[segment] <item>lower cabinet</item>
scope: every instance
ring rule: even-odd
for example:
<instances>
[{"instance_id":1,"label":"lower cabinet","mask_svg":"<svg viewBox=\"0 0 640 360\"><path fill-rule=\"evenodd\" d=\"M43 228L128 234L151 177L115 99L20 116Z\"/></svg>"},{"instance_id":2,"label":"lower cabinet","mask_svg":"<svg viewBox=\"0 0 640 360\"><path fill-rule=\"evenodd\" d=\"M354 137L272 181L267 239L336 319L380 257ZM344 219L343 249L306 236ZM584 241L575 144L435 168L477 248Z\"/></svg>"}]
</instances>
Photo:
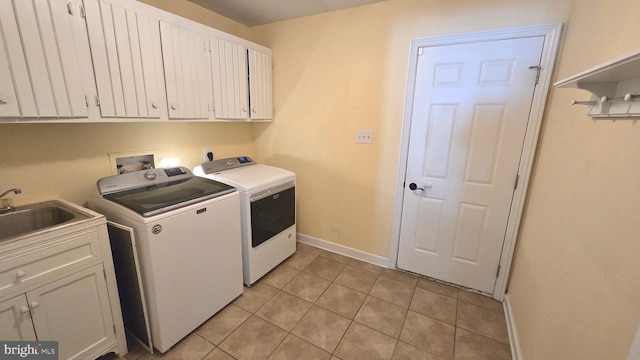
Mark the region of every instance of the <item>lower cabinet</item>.
<instances>
[{"instance_id":1,"label":"lower cabinet","mask_svg":"<svg viewBox=\"0 0 640 360\"><path fill-rule=\"evenodd\" d=\"M107 296L107 288L102 265L97 265L48 284L8 300L0 304L0 317L3 325L0 329L0 338L4 340L35 341L59 341L59 359L80 359L115 340L115 331L109 302L104 300Z\"/></svg>"},{"instance_id":2,"label":"lower cabinet","mask_svg":"<svg viewBox=\"0 0 640 360\"><path fill-rule=\"evenodd\" d=\"M38 239L27 239L0 246L0 341L58 341L58 359L63 360L92 360L112 351L122 357L127 351L121 312L108 236L104 217L91 220L98 226L85 226L77 231L66 231L61 234L46 234Z\"/></svg>"},{"instance_id":3,"label":"lower cabinet","mask_svg":"<svg viewBox=\"0 0 640 360\"><path fill-rule=\"evenodd\" d=\"M30 312L26 296L23 294L0 303L0 327L0 338L4 341L35 341L37 340L31 319Z\"/></svg>"}]
</instances>

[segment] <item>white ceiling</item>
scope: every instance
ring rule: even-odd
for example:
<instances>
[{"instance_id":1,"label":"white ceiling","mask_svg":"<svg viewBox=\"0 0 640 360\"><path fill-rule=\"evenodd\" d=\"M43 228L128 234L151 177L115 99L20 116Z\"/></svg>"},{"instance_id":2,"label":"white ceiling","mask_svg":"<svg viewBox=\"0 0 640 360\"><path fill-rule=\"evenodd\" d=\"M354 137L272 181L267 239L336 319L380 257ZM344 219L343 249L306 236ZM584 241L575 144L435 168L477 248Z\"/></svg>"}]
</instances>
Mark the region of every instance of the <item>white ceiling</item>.
<instances>
[{"instance_id":1,"label":"white ceiling","mask_svg":"<svg viewBox=\"0 0 640 360\"><path fill-rule=\"evenodd\" d=\"M219 14L239 22L248 26L253 26L326 12L336 10L384 1L385 0L188 0L211 10Z\"/></svg>"}]
</instances>

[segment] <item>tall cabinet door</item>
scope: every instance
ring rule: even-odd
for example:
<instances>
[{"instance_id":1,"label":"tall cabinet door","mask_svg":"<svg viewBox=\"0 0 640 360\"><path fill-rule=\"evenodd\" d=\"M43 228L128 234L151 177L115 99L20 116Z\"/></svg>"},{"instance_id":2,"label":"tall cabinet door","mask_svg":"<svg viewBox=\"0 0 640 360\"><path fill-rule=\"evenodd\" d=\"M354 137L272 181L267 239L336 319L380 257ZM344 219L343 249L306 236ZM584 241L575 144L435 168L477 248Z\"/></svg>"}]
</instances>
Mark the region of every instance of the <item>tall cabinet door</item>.
<instances>
[{"instance_id":1,"label":"tall cabinet door","mask_svg":"<svg viewBox=\"0 0 640 360\"><path fill-rule=\"evenodd\" d=\"M62 0L0 0L0 72L2 76L0 87L0 116L31 117L88 117L82 80L78 73L79 65L74 40L74 27L73 16L79 16L78 12L73 10L72 1Z\"/></svg>"},{"instance_id":2,"label":"tall cabinet door","mask_svg":"<svg viewBox=\"0 0 640 360\"><path fill-rule=\"evenodd\" d=\"M159 83L161 79L158 71L161 67L158 22L147 15L100 0L85 1L86 21L89 37L101 115L103 117L134 118L160 118Z\"/></svg>"},{"instance_id":3,"label":"tall cabinet door","mask_svg":"<svg viewBox=\"0 0 640 360\"><path fill-rule=\"evenodd\" d=\"M30 315L28 306L25 295L20 295L2 302L0 302L0 338L4 341L36 341L36 337Z\"/></svg>"},{"instance_id":4,"label":"tall cabinet door","mask_svg":"<svg viewBox=\"0 0 640 360\"><path fill-rule=\"evenodd\" d=\"M103 266L99 264L74 274L48 284L27 293L27 297L35 330L39 341L55 340L60 342L59 353L59 359L76 359L85 358L108 343L115 342L115 331L106 282L103 272ZM80 296L83 301L77 301Z\"/></svg>"},{"instance_id":5,"label":"tall cabinet door","mask_svg":"<svg viewBox=\"0 0 640 360\"><path fill-rule=\"evenodd\" d=\"M253 120L265 120L273 118L273 105L272 70L272 54L258 51L253 49L248 49L249 80L250 98L250 118Z\"/></svg>"},{"instance_id":6,"label":"tall cabinet door","mask_svg":"<svg viewBox=\"0 0 640 360\"><path fill-rule=\"evenodd\" d=\"M212 93L209 42L208 37L176 25L160 21L160 27L162 50L169 116L172 119L208 119L213 106L212 102L213 98Z\"/></svg>"},{"instance_id":7,"label":"tall cabinet door","mask_svg":"<svg viewBox=\"0 0 640 360\"><path fill-rule=\"evenodd\" d=\"M250 117L248 111L248 87L247 48L242 45L221 39L211 38L212 62L212 66L214 87L215 117L219 119L247 119Z\"/></svg>"}]
</instances>

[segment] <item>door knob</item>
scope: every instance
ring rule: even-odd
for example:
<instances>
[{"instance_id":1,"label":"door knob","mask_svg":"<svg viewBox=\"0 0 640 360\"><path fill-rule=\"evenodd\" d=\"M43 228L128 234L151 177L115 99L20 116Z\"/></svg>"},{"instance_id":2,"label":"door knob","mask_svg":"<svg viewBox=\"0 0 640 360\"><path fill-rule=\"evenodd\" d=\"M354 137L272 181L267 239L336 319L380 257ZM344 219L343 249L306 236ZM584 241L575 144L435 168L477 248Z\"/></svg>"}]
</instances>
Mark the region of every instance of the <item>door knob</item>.
<instances>
[{"instance_id":1,"label":"door knob","mask_svg":"<svg viewBox=\"0 0 640 360\"><path fill-rule=\"evenodd\" d=\"M427 183L428 184L423 184L422 187L419 187L415 184L417 183L410 183L409 186L410 190L417 190L424 191L427 189L431 189L432 187L432 185Z\"/></svg>"}]
</instances>

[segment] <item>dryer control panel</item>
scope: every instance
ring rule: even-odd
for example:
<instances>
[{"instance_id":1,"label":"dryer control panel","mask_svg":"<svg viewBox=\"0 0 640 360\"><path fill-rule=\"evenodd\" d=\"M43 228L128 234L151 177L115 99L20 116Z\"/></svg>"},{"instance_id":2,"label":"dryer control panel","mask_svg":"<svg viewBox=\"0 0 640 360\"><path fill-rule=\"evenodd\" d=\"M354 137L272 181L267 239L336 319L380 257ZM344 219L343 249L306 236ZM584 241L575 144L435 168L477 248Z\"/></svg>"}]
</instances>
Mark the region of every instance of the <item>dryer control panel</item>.
<instances>
[{"instance_id":1,"label":"dryer control panel","mask_svg":"<svg viewBox=\"0 0 640 360\"><path fill-rule=\"evenodd\" d=\"M242 156L238 157L234 157L209 161L202 163L201 166L202 169L205 174L209 174L216 173L222 171L255 164L255 163L250 157L246 156Z\"/></svg>"}]
</instances>

